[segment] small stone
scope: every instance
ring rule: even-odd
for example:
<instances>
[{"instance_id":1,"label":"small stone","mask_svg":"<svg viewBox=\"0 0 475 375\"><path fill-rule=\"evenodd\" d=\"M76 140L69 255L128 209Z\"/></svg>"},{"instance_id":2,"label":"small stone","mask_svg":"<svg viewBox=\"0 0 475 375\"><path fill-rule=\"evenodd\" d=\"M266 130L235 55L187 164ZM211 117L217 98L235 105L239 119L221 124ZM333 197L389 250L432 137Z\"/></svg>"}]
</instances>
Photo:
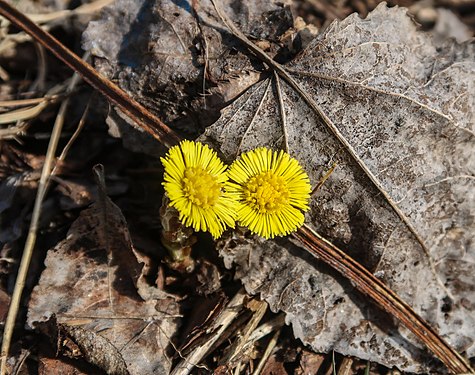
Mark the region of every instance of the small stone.
<instances>
[{"instance_id":1,"label":"small stone","mask_svg":"<svg viewBox=\"0 0 475 375\"><path fill-rule=\"evenodd\" d=\"M438 17L438 13L437 10L431 7L425 7L420 9L416 12L415 17L416 21L422 25L423 27L428 29L433 27L437 21Z\"/></svg>"}]
</instances>

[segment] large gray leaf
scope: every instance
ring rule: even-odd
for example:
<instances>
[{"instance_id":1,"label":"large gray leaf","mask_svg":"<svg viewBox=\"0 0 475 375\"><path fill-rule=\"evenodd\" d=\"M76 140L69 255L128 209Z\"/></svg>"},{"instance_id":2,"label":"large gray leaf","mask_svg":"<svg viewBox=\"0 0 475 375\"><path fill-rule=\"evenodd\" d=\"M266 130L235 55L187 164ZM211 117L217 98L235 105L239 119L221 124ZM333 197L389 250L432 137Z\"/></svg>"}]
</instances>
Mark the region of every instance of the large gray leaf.
<instances>
[{"instance_id":1,"label":"large gray leaf","mask_svg":"<svg viewBox=\"0 0 475 375\"><path fill-rule=\"evenodd\" d=\"M249 89L237 100L223 111L220 120L208 129L202 140L212 144L231 162L239 153L263 145L282 149L288 139L288 151L304 165L313 184L317 183L336 161L337 168L312 199L307 221L312 227L354 257L403 298L453 346L468 356L475 356L475 275L474 222L475 184L474 129L475 56L473 44L436 46L430 35L420 32L402 7L389 9L383 3L364 20L353 14L342 22L335 22L286 68L302 89L320 108L348 144L345 148L300 94L283 81L272 76ZM285 311L297 337L317 351L331 350L368 359L409 371L422 372L441 368L406 329L397 325L357 293L351 285L287 239L265 241L257 237L244 238L234 235L222 241L220 250L227 266L236 265L237 273L250 293L260 293L273 309ZM362 164L357 164L347 149L351 149ZM376 185L367 177L373 174Z\"/></svg>"}]
</instances>

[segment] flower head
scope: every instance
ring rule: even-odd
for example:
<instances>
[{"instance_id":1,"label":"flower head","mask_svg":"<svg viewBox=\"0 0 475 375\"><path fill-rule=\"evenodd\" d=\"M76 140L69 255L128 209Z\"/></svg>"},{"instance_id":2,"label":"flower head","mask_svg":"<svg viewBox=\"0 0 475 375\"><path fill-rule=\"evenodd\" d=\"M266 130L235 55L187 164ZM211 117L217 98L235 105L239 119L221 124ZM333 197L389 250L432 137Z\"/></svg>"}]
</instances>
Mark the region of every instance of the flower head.
<instances>
[{"instance_id":1,"label":"flower head","mask_svg":"<svg viewBox=\"0 0 475 375\"><path fill-rule=\"evenodd\" d=\"M226 167L214 151L207 146L200 143L189 141L182 141L179 145L172 147L164 158L161 158L165 171L163 184L171 206L178 210L180 221L186 226L192 226L194 230L209 231L215 239L219 237L227 226L234 227L235 219L235 203L231 196L226 190L228 179L226 172Z\"/></svg>"},{"instance_id":2,"label":"flower head","mask_svg":"<svg viewBox=\"0 0 475 375\"><path fill-rule=\"evenodd\" d=\"M238 221L255 233L265 238L271 238L291 233L300 227L304 221L303 211L308 210L308 201L310 196L311 188L308 176L296 160L283 151L278 152L262 147L242 154L240 159L234 162L229 169L228 175L232 181L228 189L237 201L237 209Z\"/></svg>"}]
</instances>

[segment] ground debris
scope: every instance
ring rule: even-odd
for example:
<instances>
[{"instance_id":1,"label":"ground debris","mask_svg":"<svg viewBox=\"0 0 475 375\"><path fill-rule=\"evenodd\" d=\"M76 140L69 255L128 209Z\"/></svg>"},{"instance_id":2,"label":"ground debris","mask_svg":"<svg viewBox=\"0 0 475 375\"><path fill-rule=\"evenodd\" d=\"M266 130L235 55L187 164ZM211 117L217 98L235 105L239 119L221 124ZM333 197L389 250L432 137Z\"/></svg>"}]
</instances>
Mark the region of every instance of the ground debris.
<instances>
[{"instance_id":1,"label":"ground debris","mask_svg":"<svg viewBox=\"0 0 475 375\"><path fill-rule=\"evenodd\" d=\"M141 298L137 288L141 279L141 267L134 253L125 220L119 209L107 198L104 205L96 203L81 212L80 216L72 225L65 240L49 251L45 262L46 268L33 292L29 305L28 322L32 326L50 319L54 314L62 330L77 344L82 356L95 365L113 373L141 374L146 373L162 373L167 371L167 346L177 327L178 306L175 300L162 293L162 300L152 299L145 301ZM111 360L100 357L107 352L111 355ZM143 294L150 295L148 290Z\"/></svg>"}]
</instances>

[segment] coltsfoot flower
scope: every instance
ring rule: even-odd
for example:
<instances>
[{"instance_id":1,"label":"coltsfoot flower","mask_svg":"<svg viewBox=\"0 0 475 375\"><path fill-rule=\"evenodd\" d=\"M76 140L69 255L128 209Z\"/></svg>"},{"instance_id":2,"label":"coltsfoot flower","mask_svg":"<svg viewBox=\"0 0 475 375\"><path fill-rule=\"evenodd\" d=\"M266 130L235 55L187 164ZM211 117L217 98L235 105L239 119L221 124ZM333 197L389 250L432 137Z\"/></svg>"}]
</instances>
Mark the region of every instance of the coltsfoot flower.
<instances>
[{"instance_id":1,"label":"coltsfoot flower","mask_svg":"<svg viewBox=\"0 0 475 375\"><path fill-rule=\"evenodd\" d=\"M197 142L187 141L182 141L179 145L172 147L164 158L161 158L165 170L163 186L172 206L179 212L179 220L186 226L191 226L196 231L209 231L214 238L218 238L227 226L234 228L236 213L236 203L227 190L228 178L226 172L227 168L219 158L216 153L207 146Z\"/></svg>"},{"instance_id":2,"label":"coltsfoot flower","mask_svg":"<svg viewBox=\"0 0 475 375\"><path fill-rule=\"evenodd\" d=\"M267 239L288 234L298 229L304 222L304 213L308 208L308 204L311 188L308 176L296 159L283 151L278 152L262 147L240 155L240 159L234 162L229 169L228 174L231 181L228 189L237 201L237 219L239 223L247 227L253 232Z\"/></svg>"}]
</instances>

